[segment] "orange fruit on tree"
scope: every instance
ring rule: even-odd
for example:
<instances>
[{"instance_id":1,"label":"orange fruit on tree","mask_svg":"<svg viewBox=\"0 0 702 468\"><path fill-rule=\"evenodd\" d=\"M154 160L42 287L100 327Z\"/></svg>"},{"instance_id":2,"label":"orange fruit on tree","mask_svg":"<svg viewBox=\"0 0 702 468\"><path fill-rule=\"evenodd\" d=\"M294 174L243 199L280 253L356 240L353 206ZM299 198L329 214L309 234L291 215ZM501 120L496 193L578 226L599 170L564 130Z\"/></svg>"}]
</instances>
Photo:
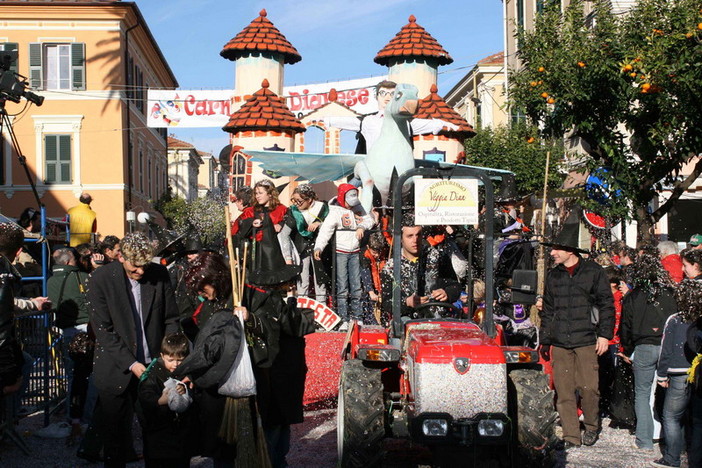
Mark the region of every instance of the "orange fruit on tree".
<instances>
[{"instance_id":1,"label":"orange fruit on tree","mask_svg":"<svg viewBox=\"0 0 702 468\"><path fill-rule=\"evenodd\" d=\"M527 143L531 144L532 143L536 140L535 139L534 137L530 137L527 139Z\"/></svg>"},{"instance_id":2,"label":"orange fruit on tree","mask_svg":"<svg viewBox=\"0 0 702 468\"><path fill-rule=\"evenodd\" d=\"M541 97L546 98L550 97L548 96L550 95L546 92L542 92L541 95Z\"/></svg>"},{"instance_id":3,"label":"orange fruit on tree","mask_svg":"<svg viewBox=\"0 0 702 468\"><path fill-rule=\"evenodd\" d=\"M637 74L636 72L632 72L631 74L630 72L630 77L632 78L636 78Z\"/></svg>"},{"instance_id":4,"label":"orange fruit on tree","mask_svg":"<svg viewBox=\"0 0 702 468\"><path fill-rule=\"evenodd\" d=\"M624 71L631 71L633 68L634 67L630 64L626 64L623 68Z\"/></svg>"},{"instance_id":5,"label":"orange fruit on tree","mask_svg":"<svg viewBox=\"0 0 702 468\"><path fill-rule=\"evenodd\" d=\"M698 23L697 28L700 30L702 30L702 22L700 23Z\"/></svg>"},{"instance_id":6,"label":"orange fruit on tree","mask_svg":"<svg viewBox=\"0 0 702 468\"><path fill-rule=\"evenodd\" d=\"M689 32L685 35L687 39L691 38L693 35L693 33Z\"/></svg>"},{"instance_id":7,"label":"orange fruit on tree","mask_svg":"<svg viewBox=\"0 0 702 468\"><path fill-rule=\"evenodd\" d=\"M535 87L539 84L535 81L531 81L530 84L533 87Z\"/></svg>"},{"instance_id":8,"label":"orange fruit on tree","mask_svg":"<svg viewBox=\"0 0 702 468\"><path fill-rule=\"evenodd\" d=\"M584 68L586 66L585 62L581 61L577 62L577 64L580 68Z\"/></svg>"},{"instance_id":9,"label":"orange fruit on tree","mask_svg":"<svg viewBox=\"0 0 702 468\"><path fill-rule=\"evenodd\" d=\"M539 66L537 70L541 73L545 71L545 68L543 66Z\"/></svg>"},{"instance_id":10,"label":"orange fruit on tree","mask_svg":"<svg viewBox=\"0 0 702 468\"><path fill-rule=\"evenodd\" d=\"M551 97L549 97L546 102L549 104L553 104L555 103L555 99Z\"/></svg>"},{"instance_id":11,"label":"orange fruit on tree","mask_svg":"<svg viewBox=\"0 0 702 468\"><path fill-rule=\"evenodd\" d=\"M540 79L537 83L538 85L542 85L543 83L542 79L541 81Z\"/></svg>"},{"instance_id":12,"label":"orange fruit on tree","mask_svg":"<svg viewBox=\"0 0 702 468\"><path fill-rule=\"evenodd\" d=\"M642 90L646 91L647 93L651 88L651 84L649 83L643 83L641 86Z\"/></svg>"}]
</instances>

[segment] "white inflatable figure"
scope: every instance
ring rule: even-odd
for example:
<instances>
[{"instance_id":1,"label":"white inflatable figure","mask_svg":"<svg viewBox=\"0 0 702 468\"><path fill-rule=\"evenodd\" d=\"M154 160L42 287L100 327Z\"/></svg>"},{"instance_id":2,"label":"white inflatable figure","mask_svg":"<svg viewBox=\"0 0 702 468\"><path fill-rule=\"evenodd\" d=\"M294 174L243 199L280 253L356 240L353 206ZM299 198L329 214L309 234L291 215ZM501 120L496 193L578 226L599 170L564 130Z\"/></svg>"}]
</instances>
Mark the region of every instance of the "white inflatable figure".
<instances>
[{"instance_id":1,"label":"white inflatable figure","mask_svg":"<svg viewBox=\"0 0 702 468\"><path fill-rule=\"evenodd\" d=\"M381 197L381 205L386 205L392 189L391 184L394 173L396 177L415 166L412 147L410 143L410 128L408 122L417 110L418 102L417 98L418 90L414 85L406 84L397 84L392 99L386 107L379 138L375 141L364 160L358 162L354 169L354 174L361 182L363 187L361 201L363 208L368 212L372 210L373 194L373 187L377 188ZM408 189L407 185L402 189Z\"/></svg>"},{"instance_id":2,"label":"white inflatable figure","mask_svg":"<svg viewBox=\"0 0 702 468\"><path fill-rule=\"evenodd\" d=\"M327 117L322 120L329 126L363 132L362 126L368 131L366 144L369 149L368 155L362 154L324 154L250 150L245 148L243 152L251 157L252 161L261 162L264 169L285 176L297 176L297 181L305 180L312 184L327 181L336 181L353 173L362 182L362 206L367 212L371 212L373 197L373 187L377 188L381 197L381 204L386 205L392 190L391 183L394 172L398 175L415 166L410 138L414 134L438 133L444 128L455 131L459 128L455 125L438 119L411 119L418 106L416 86L408 84L399 84L392 88L380 88L378 96L381 105L382 119L377 113L366 117L372 119L363 123L364 119ZM412 182L408 182L404 188L408 189ZM378 122L382 122L378 133L377 126ZM384 92L381 103L380 91Z\"/></svg>"}]
</instances>

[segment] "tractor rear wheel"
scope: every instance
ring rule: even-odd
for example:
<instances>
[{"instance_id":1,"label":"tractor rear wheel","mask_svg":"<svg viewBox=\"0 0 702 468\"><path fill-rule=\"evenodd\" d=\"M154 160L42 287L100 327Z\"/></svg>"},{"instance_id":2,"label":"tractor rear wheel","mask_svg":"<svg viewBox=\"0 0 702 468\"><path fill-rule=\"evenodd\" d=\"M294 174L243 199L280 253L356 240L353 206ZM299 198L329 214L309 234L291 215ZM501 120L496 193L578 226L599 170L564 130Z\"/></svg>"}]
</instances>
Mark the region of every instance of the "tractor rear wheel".
<instances>
[{"instance_id":1,"label":"tractor rear wheel","mask_svg":"<svg viewBox=\"0 0 702 468\"><path fill-rule=\"evenodd\" d=\"M510 412L517 429L517 438L519 449L519 454L522 460L528 460L531 466L548 466L558 440L555 434L555 428L557 417L554 404L554 391L550 389L548 376L541 371L530 369L518 369L510 372Z\"/></svg>"},{"instance_id":2,"label":"tractor rear wheel","mask_svg":"<svg viewBox=\"0 0 702 468\"><path fill-rule=\"evenodd\" d=\"M341 467L362 468L380 466L384 455L383 450L383 440L385 436L383 389L380 370L366 368L361 360L350 360L343 363L340 382L337 416L337 442L339 462Z\"/></svg>"}]
</instances>

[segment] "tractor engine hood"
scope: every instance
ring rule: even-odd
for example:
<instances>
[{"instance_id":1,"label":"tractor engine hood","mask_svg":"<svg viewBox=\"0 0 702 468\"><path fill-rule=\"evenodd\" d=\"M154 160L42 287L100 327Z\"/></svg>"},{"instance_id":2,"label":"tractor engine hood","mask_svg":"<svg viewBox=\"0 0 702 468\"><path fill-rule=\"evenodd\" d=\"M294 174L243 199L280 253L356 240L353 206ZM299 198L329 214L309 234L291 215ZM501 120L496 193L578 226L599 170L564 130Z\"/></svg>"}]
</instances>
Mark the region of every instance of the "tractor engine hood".
<instances>
[{"instance_id":1,"label":"tractor engine hood","mask_svg":"<svg viewBox=\"0 0 702 468\"><path fill-rule=\"evenodd\" d=\"M455 419L474 417L478 413L507 413L507 402L506 363L503 351L496 343L474 324L454 322L426 322L407 325L406 338L407 375L409 380L410 401L415 400L411 411L417 415L427 412L449 413Z\"/></svg>"}]
</instances>

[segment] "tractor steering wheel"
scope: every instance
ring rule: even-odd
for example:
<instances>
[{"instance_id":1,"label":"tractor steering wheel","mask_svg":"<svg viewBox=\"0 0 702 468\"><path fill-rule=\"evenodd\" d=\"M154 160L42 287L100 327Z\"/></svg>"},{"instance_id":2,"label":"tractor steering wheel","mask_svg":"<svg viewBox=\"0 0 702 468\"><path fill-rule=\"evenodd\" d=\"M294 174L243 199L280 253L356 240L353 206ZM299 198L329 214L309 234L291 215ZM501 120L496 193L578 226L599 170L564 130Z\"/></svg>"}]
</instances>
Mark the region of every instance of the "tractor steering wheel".
<instances>
[{"instance_id":1,"label":"tractor steering wheel","mask_svg":"<svg viewBox=\"0 0 702 468\"><path fill-rule=\"evenodd\" d=\"M417 318L436 318L430 309L430 307L439 307L457 310L456 306L453 304L448 302L444 302L432 301L420 305L414 308Z\"/></svg>"}]
</instances>

